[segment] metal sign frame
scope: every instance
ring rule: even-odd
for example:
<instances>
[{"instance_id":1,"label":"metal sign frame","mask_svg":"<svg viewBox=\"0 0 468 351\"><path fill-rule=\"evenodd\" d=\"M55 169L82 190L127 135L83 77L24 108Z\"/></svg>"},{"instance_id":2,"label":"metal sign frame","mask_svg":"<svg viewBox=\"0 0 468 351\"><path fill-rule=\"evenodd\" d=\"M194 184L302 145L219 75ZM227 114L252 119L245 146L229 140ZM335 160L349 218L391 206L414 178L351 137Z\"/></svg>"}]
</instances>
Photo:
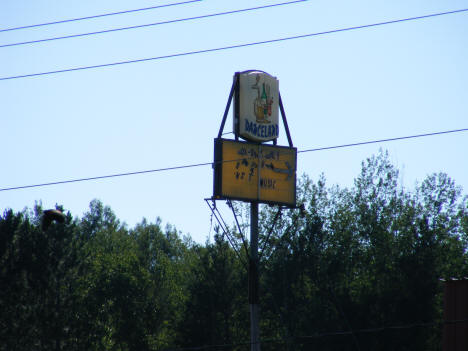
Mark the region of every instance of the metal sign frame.
<instances>
[{"instance_id":1,"label":"metal sign frame","mask_svg":"<svg viewBox=\"0 0 468 351\"><path fill-rule=\"evenodd\" d=\"M236 72L233 79L233 82L224 113L218 134L218 139L221 139L231 104L232 101L237 89L239 89L239 78L240 74L253 71L264 72L259 70L247 70L249 71ZM279 94L279 107L282 120L288 141L289 147L293 148L293 144L288 125L280 91ZM234 128L235 140L239 140L238 130L237 128ZM235 110L238 109L238 105L234 107L234 120L239 113L240 112ZM273 145L276 145L276 139L273 140ZM234 121L234 126L236 126L236 121ZM237 119L237 124L239 123Z\"/></svg>"}]
</instances>

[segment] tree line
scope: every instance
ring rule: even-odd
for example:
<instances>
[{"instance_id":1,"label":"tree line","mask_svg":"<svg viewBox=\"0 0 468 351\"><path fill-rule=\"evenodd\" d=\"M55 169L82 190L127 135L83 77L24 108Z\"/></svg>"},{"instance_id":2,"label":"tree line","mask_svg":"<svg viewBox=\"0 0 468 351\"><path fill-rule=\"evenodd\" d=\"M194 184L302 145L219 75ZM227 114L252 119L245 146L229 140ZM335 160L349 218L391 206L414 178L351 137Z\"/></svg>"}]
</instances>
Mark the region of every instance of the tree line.
<instances>
[{"instance_id":1,"label":"tree line","mask_svg":"<svg viewBox=\"0 0 468 351\"><path fill-rule=\"evenodd\" d=\"M452 179L444 173L432 174L409 191L400 184L398 171L390 162L386 153L365 159L352 187L328 186L323 175L315 182L303 175L298 185L297 199L303 210L286 210L278 217L276 207L262 206L260 216L261 259L260 264L260 290L261 336L263 350L441 350L443 300L442 279L468 277L468 200ZM214 239L203 244L197 243L169 225L164 228L159 218L153 224L145 220L131 228L120 222L110 208L97 200L93 200L88 211L80 219L67 212L64 224L54 223L46 230L41 229L42 208L38 204L34 209L16 212L7 208L0 218L0 350L104 350L133 351L186 349L229 350L249 350L249 326L247 261L246 250L235 251L220 228L216 226ZM246 204L236 203L235 209L247 223ZM241 236L234 225L230 232L242 249Z\"/></svg>"}]
</instances>

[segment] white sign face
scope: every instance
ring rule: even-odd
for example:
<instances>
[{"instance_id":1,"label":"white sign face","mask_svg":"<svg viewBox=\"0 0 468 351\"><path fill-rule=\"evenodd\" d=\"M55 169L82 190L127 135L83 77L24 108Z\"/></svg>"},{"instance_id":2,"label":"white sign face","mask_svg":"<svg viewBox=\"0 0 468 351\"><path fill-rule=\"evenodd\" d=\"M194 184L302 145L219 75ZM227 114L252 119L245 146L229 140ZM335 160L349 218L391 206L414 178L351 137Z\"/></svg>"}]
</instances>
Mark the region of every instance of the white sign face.
<instances>
[{"instance_id":1,"label":"white sign face","mask_svg":"<svg viewBox=\"0 0 468 351\"><path fill-rule=\"evenodd\" d=\"M244 139L256 142L266 142L278 138L279 132L279 114L278 110L279 102L279 81L274 77L264 72L256 71L247 71L239 74L239 88L236 102L238 105L238 135Z\"/></svg>"}]
</instances>

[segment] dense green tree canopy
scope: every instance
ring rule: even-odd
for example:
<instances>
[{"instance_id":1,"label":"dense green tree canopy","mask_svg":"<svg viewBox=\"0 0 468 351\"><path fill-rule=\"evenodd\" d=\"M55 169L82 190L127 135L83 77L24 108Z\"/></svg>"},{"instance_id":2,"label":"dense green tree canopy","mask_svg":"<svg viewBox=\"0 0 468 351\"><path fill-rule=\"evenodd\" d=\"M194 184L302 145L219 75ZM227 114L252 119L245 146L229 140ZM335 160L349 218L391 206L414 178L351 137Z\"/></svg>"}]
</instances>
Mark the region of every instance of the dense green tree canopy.
<instances>
[{"instance_id":1,"label":"dense green tree canopy","mask_svg":"<svg viewBox=\"0 0 468 351\"><path fill-rule=\"evenodd\" d=\"M279 217L275 207L261 206L260 222L261 252L261 337L264 350L440 350L442 313L442 279L468 277L468 200L448 175L442 173L429 175L411 191L401 186L398 171L389 161L388 155L383 152L364 161L352 188L328 186L323 175L315 182L304 175L298 186L298 202L303 209L283 210ZM81 220L67 213L64 223L53 222L48 228L41 229L42 209L39 205L31 211L16 212L6 209L0 217L0 350L161 350L219 345L211 349L248 350L249 326L247 289L246 251L241 249L239 257L227 241L224 233L218 227L213 240L199 245L170 226L163 228L159 218L153 223L144 220L133 228L121 224L110 208L95 199ZM239 215L247 213L247 206L236 202L235 207ZM234 238L241 238L234 225L230 230Z\"/></svg>"}]
</instances>

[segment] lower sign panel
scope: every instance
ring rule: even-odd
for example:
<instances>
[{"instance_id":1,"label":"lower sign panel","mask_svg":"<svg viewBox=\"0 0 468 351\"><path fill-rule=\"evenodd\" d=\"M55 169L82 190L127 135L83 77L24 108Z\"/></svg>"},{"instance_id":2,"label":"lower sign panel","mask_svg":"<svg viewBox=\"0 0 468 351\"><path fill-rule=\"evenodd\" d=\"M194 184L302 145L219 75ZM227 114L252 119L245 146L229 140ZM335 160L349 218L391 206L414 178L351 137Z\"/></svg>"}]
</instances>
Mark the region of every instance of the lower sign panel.
<instances>
[{"instance_id":1,"label":"lower sign panel","mask_svg":"<svg viewBox=\"0 0 468 351\"><path fill-rule=\"evenodd\" d=\"M295 206L296 202L296 170L297 148L258 144L222 139L215 139L214 189L214 197L221 198L277 204Z\"/></svg>"}]
</instances>

